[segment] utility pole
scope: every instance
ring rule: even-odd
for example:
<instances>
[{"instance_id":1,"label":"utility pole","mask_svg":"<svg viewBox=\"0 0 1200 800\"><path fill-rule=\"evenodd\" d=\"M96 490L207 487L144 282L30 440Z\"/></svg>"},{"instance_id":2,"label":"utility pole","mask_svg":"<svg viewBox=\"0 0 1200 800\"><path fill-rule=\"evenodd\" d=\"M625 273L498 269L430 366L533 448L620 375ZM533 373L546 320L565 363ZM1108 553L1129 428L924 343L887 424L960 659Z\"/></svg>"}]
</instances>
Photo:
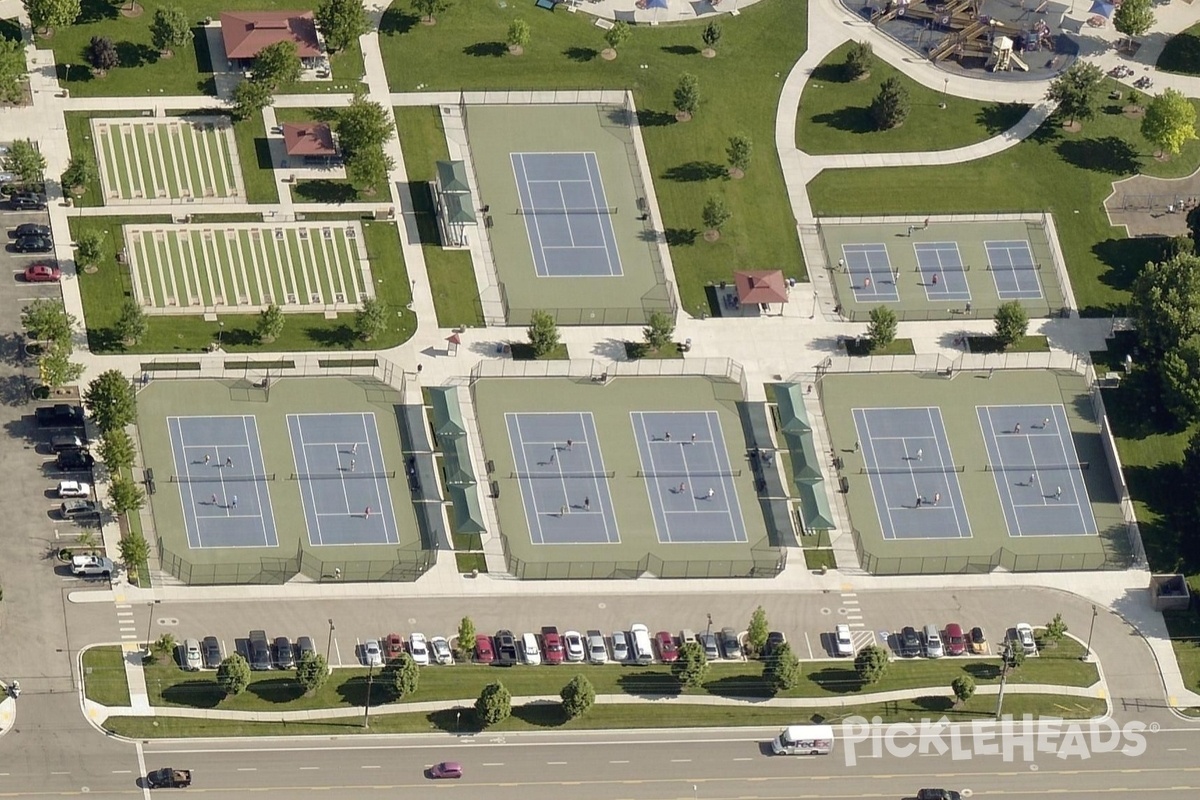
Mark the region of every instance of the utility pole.
<instances>
[{"instance_id":1,"label":"utility pole","mask_svg":"<svg viewBox=\"0 0 1200 800\"><path fill-rule=\"evenodd\" d=\"M369 728L369 714L371 698L371 693L373 682L373 662L369 666L367 689L364 708L363 728Z\"/></svg>"},{"instance_id":2,"label":"utility pole","mask_svg":"<svg viewBox=\"0 0 1200 800\"><path fill-rule=\"evenodd\" d=\"M1091 652L1091 643L1094 630L1095 620L1098 615L1098 611L1096 605L1092 604L1092 615L1085 653L1080 660L1086 661L1090 658Z\"/></svg>"},{"instance_id":3,"label":"utility pole","mask_svg":"<svg viewBox=\"0 0 1200 800\"><path fill-rule=\"evenodd\" d=\"M1011 661L1011 644L1006 641L1001 650L1002 665L995 717L998 722L1001 719L1003 702L1006 684L1006 680Z\"/></svg>"},{"instance_id":4,"label":"utility pole","mask_svg":"<svg viewBox=\"0 0 1200 800\"><path fill-rule=\"evenodd\" d=\"M335 628L334 621L332 618L328 618L329 630L326 656L327 668L331 668L331 664L330 660L331 652L332 639Z\"/></svg>"}]
</instances>

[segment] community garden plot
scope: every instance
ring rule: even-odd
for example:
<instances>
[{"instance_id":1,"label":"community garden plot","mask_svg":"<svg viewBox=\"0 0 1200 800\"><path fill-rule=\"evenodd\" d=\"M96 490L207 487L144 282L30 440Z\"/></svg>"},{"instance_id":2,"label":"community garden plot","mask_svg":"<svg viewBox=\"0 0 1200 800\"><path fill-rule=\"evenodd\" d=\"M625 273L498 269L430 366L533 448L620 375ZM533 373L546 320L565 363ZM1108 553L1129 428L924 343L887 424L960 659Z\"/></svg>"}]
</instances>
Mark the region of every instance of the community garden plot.
<instances>
[{"instance_id":1,"label":"community garden plot","mask_svg":"<svg viewBox=\"0 0 1200 800\"><path fill-rule=\"evenodd\" d=\"M192 313L220 308L259 310L273 303L286 312L334 312L355 310L366 299L375 295L361 226L355 221L269 224L257 223L124 225L125 250L130 267L136 301L150 314Z\"/></svg>"},{"instance_id":2,"label":"community garden plot","mask_svg":"<svg viewBox=\"0 0 1200 800\"><path fill-rule=\"evenodd\" d=\"M179 118L92 118L91 124L105 204L134 204L150 202L244 202L245 193L232 126L225 116Z\"/></svg>"}]
</instances>

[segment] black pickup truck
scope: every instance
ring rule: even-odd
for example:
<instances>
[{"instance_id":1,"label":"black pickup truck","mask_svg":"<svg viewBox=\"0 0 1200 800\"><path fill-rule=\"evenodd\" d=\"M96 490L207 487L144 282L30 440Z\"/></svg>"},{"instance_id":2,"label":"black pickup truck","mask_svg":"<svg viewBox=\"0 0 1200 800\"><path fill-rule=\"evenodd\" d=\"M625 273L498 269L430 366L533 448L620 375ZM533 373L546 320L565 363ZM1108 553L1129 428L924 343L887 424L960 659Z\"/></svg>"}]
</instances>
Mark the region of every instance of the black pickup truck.
<instances>
[{"instance_id":1,"label":"black pickup truck","mask_svg":"<svg viewBox=\"0 0 1200 800\"><path fill-rule=\"evenodd\" d=\"M41 427L82 427L84 423L84 412L81 406L69 404L56 404L52 406L38 407L35 411L37 424Z\"/></svg>"},{"instance_id":2,"label":"black pickup truck","mask_svg":"<svg viewBox=\"0 0 1200 800\"><path fill-rule=\"evenodd\" d=\"M148 787L152 789L159 788L183 788L191 785L192 779L192 774L190 770L167 768L161 768L148 773L146 780Z\"/></svg>"}]
</instances>

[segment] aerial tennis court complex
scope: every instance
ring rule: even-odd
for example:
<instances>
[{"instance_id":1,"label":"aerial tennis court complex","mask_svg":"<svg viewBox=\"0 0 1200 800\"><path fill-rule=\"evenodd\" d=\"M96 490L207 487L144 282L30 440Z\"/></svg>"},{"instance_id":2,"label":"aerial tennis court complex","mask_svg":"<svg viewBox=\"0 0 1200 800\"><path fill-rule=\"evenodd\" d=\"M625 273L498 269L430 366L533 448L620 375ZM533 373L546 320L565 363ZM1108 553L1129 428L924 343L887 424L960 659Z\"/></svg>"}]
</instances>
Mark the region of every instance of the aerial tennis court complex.
<instances>
[{"instance_id":1,"label":"aerial tennis court complex","mask_svg":"<svg viewBox=\"0 0 1200 800\"><path fill-rule=\"evenodd\" d=\"M603 380L581 377L479 377L472 382L473 400L494 487L502 540L510 571L522 578L692 577L769 576L776 574L779 552L770 542L757 495L739 415L742 385L725 377L609 377Z\"/></svg>"},{"instance_id":2,"label":"aerial tennis court complex","mask_svg":"<svg viewBox=\"0 0 1200 800\"><path fill-rule=\"evenodd\" d=\"M1129 553L1128 536L1085 378L1069 370L1005 370L827 374L818 381L835 455L839 460L856 543L864 568L877 574L981 572L999 567L1020 570L1096 569L1126 562Z\"/></svg>"},{"instance_id":3,"label":"aerial tennis court complex","mask_svg":"<svg viewBox=\"0 0 1200 800\"><path fill-rule=\"evenodd\" d=\"M425 560L406 474L397 413L399 391L370 377L276 378L264 384L233 379L152 379L138 391L138 427L144 466L154 474L155 490L149 500L163 568L190 583L279 583L302 574L313 580L397 580L418 575Z\"/></svg>"},{"instance_id":4,"label":"aerial tennis court complex","mask_svg":"<svg viewBox=\"0 0 1200 800\"><path fill-rule=\"evenodd\" d=\"M890 221L885 218L865 222L823 217L818 224L824 258L842 314L852 320L865 320L873 307L890 307L901 320L991 317L1002 302L1019 301L1032 317L1056 315L1069 305L1052 226L1045 217L1007 219L963 221L942 219Z\"/></svg>"},{"instance_id":5,"label":"aerial tennis court complex","mask_svg":"<svg viewBox=\"0 0 1200 800\"><path fill-rule=\"evenodd\" d=\"M654 310L672 311L675 304L662 262L664 246L659 243L630 127L633 111L623 105L565 104L557 105L468 105L464 111L472 161L477 175L481 205L487 208L482 220L492 251L509 325L526 325L534 309L547 310L562 324L642 324Z\"/></svg>"}]
</instances>

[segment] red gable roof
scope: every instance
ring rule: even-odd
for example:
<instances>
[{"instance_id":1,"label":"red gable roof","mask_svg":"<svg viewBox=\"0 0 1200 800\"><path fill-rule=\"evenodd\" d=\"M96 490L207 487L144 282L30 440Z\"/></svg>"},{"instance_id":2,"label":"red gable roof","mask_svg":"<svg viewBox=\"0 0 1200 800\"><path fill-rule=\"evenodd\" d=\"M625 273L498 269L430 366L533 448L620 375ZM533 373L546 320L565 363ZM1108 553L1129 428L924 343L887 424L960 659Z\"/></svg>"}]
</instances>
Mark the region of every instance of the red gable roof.
<instances>
[{"instance_id":1,"label":"red gable roof","mask_svg":"<svg viewBox=\"0 0 1200 800\"><path fill-rule=\"evenodd\" d=\"M329 125L322 123L310 122L312 123L286 123L282 125L286 151L289 156L329 156L336 155L337 151Z\"/></svg>"},{"instance_id":2,"label":"red gable roof","mask_svg":"<svg viewBox=\"0 0 1200 800\"><path fill-rule=\"evenodd\" d=\"M263 48L281 41L291 41L296 43L299 57L314 57L321 54L313 13L309 11L279 11L275 12L222 12L220 16L222 33L227 57L231 59L247 59L255 57Z\"/></svg>"}]
</instances>

